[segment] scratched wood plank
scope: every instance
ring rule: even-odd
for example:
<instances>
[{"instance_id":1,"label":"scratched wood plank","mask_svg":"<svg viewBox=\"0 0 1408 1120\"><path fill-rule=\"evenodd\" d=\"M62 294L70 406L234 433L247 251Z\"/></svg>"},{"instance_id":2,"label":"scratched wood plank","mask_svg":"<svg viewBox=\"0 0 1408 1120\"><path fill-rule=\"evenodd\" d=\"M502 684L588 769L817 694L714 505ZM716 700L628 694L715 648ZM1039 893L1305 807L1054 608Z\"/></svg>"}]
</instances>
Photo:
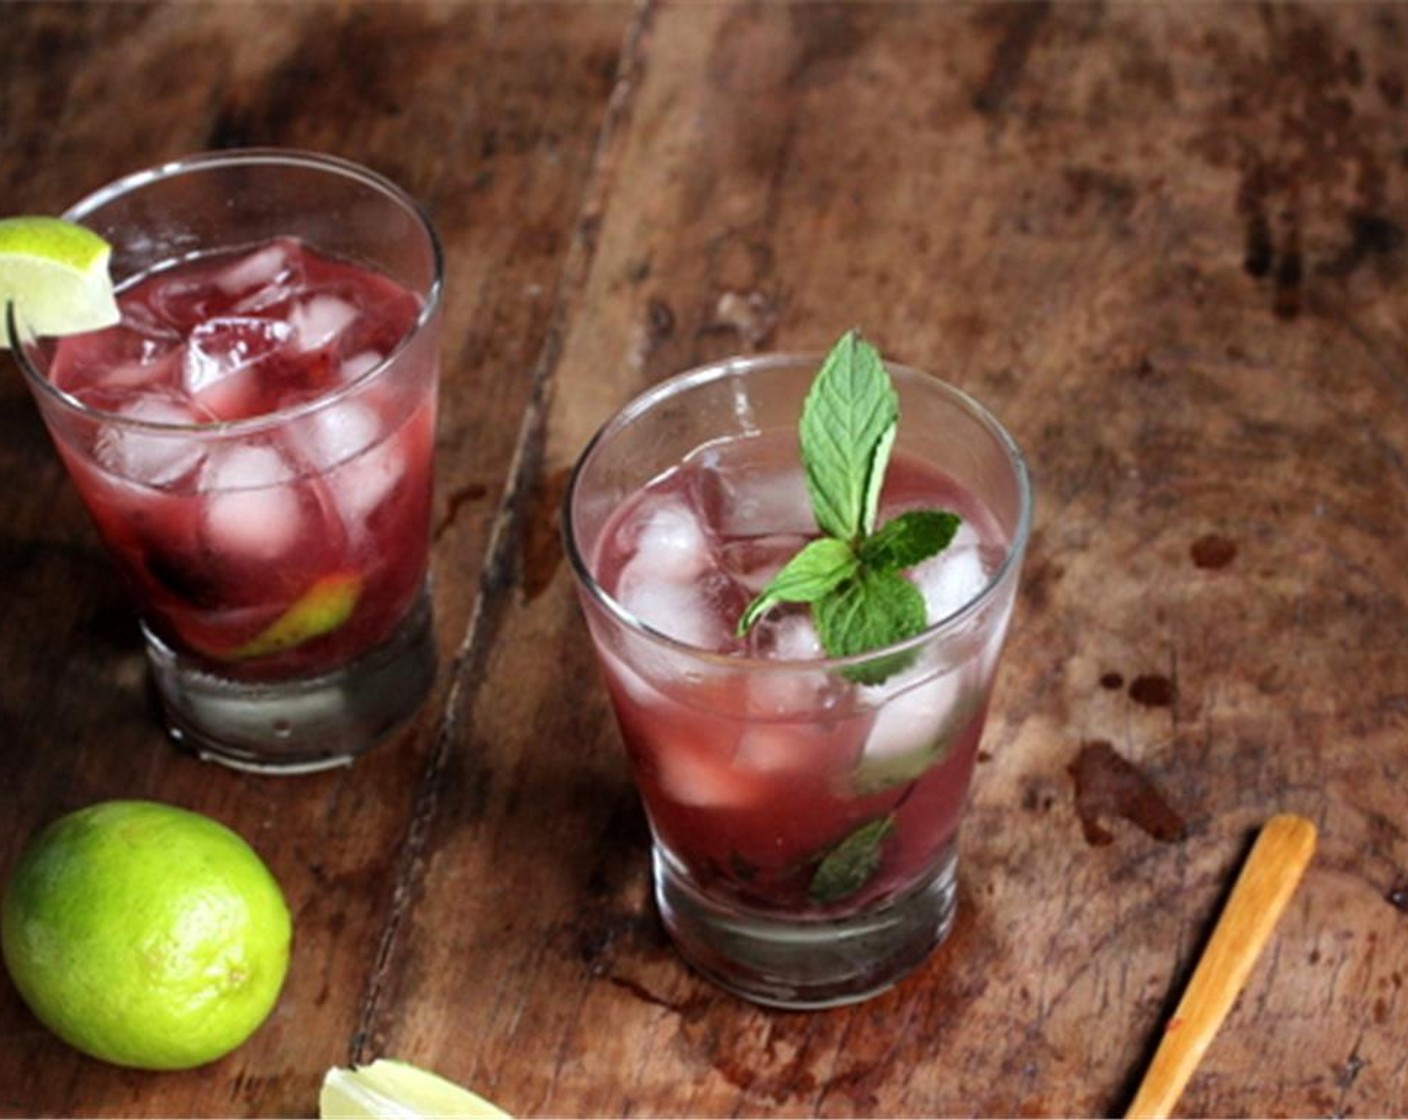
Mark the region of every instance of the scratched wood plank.
<instances>
[{"instance_id":1,"label":"scratched wood plank","mask_svg":"<svg viewBox=\"0 0 1408 1120\"><path fill-rule=\"evenodd\" d=\"M474 655L425 855L424 888L395 939L363 1052L408 1054L466 1080L521 1114L1100 1114L1123 1107L1257 824L1282 809L1318 822L1322 851L1183 1103L1188 1114L1403 1113L1408 1089L1400 1032L1408 958L1408 845L1399 779L1405 732L1401 642L1408 616L1404 274L1407 15L1395 7L662 5L648 7L629 46L568 272L561 328L542 357L551 393L540 431L530 430L505 536L491 561L506 586ZM727 353L765 348L819 349L858 323L893 357L940 372L991 404L1029 452L1039 488L1037 528L963 842L961 912L952 940L900 988L856 1009L796 1016L752 1009L694 979L674 958L650 909L644 832L553 534L564 474L591 431L625 398L673 371Z\"/></svg>"},{"instance_id":2,"label":"scratched wood plank","mask_svg":"<svg viewBox=\"0 0 1408 1120\"><path fill-rule=\"evenodd\" d=\"M9 871L29 833L65 810L114 796L154 797L205 811L236 828L262 852L286 889L296 921L289 984L270 1022L238 1053L198 1072L158 1075L120 1071L77 1056L41 1029L7 982L0 985L0 1115L312 1115L321 1073L359 1048L365 1007L375 1006L384 947L416 892L418 818L449 740L455 659L469 632L485 553L550 319L573 224L630 12L621 6L559 8L550 21L527 9L483 5L40 5L7 7L0 52L0 213L54 212L119 174L197 149L253 144L303 147L339 153L388 174L426 204L445 241L448 269L433 568L442 671L437 694L414 728L344 772L296 779L260 779L203 766L171 750L155 727L134 620L9 360L0 385L0 749L8 778L0 789L0 871Z\"/></svg>"}]
</instances>

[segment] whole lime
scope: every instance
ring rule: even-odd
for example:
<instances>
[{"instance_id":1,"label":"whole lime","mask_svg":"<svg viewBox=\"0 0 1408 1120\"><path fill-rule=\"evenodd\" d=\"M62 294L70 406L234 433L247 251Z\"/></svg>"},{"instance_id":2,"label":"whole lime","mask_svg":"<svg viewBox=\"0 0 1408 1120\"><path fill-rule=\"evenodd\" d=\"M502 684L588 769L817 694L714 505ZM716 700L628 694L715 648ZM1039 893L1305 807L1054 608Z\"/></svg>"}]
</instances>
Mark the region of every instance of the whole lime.
<instances>
[{"instance_id":1,"label":"whole lime","mask_svg":"<svg viewBox=\"0 0 1408 1120\"><path fill-rule=\"evenodd\" d=\"M165 804L143 801L109 801L78 810L51 823L29 843L9 881L0 908L0 935L5 963L22 997L41 1021L75 1048L111 1063L145 1069L185 1069L211 1061L236 1048L263 1022L275 1004L287 971L291 934L290 914L278 883L256 853L237 834L208 817Z\"/></svg>"}]
</instances>

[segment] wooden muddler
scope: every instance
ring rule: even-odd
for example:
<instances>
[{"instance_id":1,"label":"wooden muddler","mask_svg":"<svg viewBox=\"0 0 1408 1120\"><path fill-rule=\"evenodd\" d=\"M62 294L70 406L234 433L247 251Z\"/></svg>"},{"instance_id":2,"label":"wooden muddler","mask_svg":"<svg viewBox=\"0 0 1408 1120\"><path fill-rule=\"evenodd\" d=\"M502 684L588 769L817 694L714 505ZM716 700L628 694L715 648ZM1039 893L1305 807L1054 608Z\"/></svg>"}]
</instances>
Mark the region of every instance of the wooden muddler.
<instances>
[{"instance_id":1,"label":"wooden muddler","mask_svg":"<svg viewBox=\"0 0 1408 1120\"><path fill-rule=\"evenodd\" d=\"M1316 831L1312 822L1294 815L1277 815L1261 831L1176 1011L1166 1026L1159 1046L1126 1116L1143 1120L1167 1117L1234 1002L1266 941L1290 898L1315 849Z\"/></svg>"}]
</instances>

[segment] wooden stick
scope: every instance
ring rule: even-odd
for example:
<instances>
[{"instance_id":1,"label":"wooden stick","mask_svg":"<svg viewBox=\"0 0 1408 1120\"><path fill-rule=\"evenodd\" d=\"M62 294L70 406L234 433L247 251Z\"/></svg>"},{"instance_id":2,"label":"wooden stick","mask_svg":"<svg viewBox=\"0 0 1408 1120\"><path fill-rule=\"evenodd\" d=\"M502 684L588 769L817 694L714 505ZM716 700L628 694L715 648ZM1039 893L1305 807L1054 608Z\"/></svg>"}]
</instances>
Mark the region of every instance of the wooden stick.
<instances>
[{"instance_id":1,"label":"wooden stick","mask_svg":"<svg viewBox=\"0 0 1408 1120\"><path fill-rule=\"evenodd\" d=\"M1168 1116L1234 1002L1272 930L1281 915L1314 851L1317 830L1309 820L1291 815L1277 815L1265 825L1252 850L1190 982L1171 1020L1126 1116L1143 1120L1160 1120Z\"/></svg>"}]
</instances>

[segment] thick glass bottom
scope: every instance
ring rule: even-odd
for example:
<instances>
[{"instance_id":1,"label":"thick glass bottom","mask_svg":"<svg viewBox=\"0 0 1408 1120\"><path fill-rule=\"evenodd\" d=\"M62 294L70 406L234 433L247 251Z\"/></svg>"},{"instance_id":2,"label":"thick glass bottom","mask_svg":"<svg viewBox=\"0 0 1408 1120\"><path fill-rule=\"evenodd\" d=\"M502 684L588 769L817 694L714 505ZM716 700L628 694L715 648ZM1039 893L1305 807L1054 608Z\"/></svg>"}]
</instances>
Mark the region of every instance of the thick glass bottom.
<instances>
[{"instance_id":1,"label":"thick glass bottom","mask_svg":"<svg viewBox=\"0 0 1408 1120\"><path fill-rule=\"evenodd\" d=\"M956 906L957 842L951 841L935 872L919 886L868 911L842 918L787 921L726 905L705 897L658 846L654 850L655 894L662 919L683 959L715 984L751 1002L784 1009L813 1010L859 1002L887 990L926 959L952 929Z\"/></svg>"},{"instance_id":2,"label":"thick glass bottom","mask_svg":"<svg viewBox=\"0 0 1408 1120\"><path fill-rule=\"evenodd\" d=\"M413 716L435 683L436 652L428 587L423 587L406 618L386 642L356 661L324 675L288 681L251 683L225 679L190 665L149 631L145 632L148 659L162 703L170 736L179 747L203 759L246 771L275 774L309 773L346 764L392 734Z\"/></svg>"}]
</instances>

